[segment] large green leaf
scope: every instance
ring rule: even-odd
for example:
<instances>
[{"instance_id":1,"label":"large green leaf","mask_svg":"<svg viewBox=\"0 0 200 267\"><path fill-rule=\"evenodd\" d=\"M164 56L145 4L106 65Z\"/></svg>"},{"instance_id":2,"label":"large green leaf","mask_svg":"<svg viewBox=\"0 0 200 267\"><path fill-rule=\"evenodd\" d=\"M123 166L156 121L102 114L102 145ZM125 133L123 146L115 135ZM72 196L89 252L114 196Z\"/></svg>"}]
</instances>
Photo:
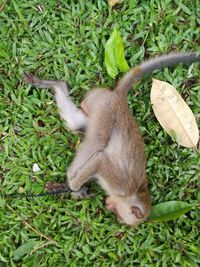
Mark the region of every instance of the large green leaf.
<instances>
[{"instance_id":1,"label":"large green leaf","mask_svg":"<svg viewBox=\"0 0 200 267\"><path fill-rule=\"evenodd\" d=\"M37 243L38 245L38 241L32 240L31 240L27 242L22 245L16 249L13 253L14 260L18 260L25 255L31 252L35 246Z\"/></svg>"},{"instance_id":2,"label":"large green leaf","mask_svg":"<svg viewBox=\"0 0 200 267\"><path fill-rule=\"evenodd\" d=\"M108 74L114 79L119 72L119 69L121 72L125 72L129 70L129 67L125 59L124 55L124 51L121 37L120 36L116 29L114 29L114 30L107 42L105 48L105 63Z\"/></svg>"},{"instance_id":3,"label":"large green leaf","mask_svg":"<svg viewBox=\"0 0 200 267\"><path fill-rule=\"evenodd\" d=\"M179 217L189 211L193 206L193 205L180 201L168 201L170 202L166 202L155 205L152 208L151 215L150 213L149 219L155 221L166 221L175 219Z\"/></svg>"}]
</instances>

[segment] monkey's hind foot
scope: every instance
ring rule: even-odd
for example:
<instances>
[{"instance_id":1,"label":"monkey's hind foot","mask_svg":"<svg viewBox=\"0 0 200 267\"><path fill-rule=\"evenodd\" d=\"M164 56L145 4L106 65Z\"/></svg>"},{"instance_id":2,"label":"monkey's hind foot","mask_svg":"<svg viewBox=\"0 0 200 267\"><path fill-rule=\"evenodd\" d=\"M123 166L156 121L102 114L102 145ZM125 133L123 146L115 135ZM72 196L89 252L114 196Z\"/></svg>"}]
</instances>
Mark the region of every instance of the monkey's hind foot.
<instances>
[{"instance_id":1,"label":"monkey's hind foot","mask_svg":"<svg viewBox=\"0 0 200 267\"><path fill-rule=\"evenodd\" d=\"M25 72L24 75L24 80L28 83L34 86L36 86L40 85L40 82L41 80L32 74L27 72Z\"/></svg>"},{"instance_id":2,"label":"monkey's hind foot","mask_svg":"<svg viewBox=\"0 0 200 267\"><path fill-rule=\"evenodd\" d=\"M52 182L48 182L45 186L46 191L49 192L55 192L59 193L60 192L71 192L70 187L69 189L68 183L62 183Z\"/></svg>"},{"instance_id":3,"label":"monkey's hind foot","mask_svg":"<svg viewBox=\"0 0 200 267\"><path fill-rule=\"evenodd\" d=\"M87 186L83 186L77 191L72 191L69 187L68 183L67 182L63 183L52 182L48 182L45 186L45 188L47 192L51 192L58 193L58 194L62 192L70 192L71 194L71 198L73 199L77 199L90 198L91 196L92 195Z\"/></svg>"},{"instance_id":4,"label":"monkey's hind foot","mask_svg":"<svg viewBox=\"0 0 200 267\"><path fill-rule=\"evenodd\" d=\"M72 191L71 194L71 198L73 199L77 199L90 198L92 196L91 192L90 192L88 187L87 186L83 186L79 189L81 190L76 191Z\"/></svg>"}]
</instances>

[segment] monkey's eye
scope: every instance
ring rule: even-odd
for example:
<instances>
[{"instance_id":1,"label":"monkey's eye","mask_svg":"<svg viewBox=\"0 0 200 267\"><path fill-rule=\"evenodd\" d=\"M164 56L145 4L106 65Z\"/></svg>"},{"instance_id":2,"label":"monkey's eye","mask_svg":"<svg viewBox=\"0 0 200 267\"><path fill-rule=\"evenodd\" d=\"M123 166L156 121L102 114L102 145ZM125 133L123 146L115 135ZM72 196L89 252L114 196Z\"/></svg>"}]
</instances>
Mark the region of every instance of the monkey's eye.
<instances>
[{"instance_id":1,"label":"monkey's eye","mask_svg":"<svg viewBox=\"0 0 200 267\"><path fill-rule=\"evenodd\" d=\"M132 206L131 209L132 214L134 214L135 215L137 219L143 219L144 217L144 215L142 211L136 206Z\"/></svg>"}]
</instances>

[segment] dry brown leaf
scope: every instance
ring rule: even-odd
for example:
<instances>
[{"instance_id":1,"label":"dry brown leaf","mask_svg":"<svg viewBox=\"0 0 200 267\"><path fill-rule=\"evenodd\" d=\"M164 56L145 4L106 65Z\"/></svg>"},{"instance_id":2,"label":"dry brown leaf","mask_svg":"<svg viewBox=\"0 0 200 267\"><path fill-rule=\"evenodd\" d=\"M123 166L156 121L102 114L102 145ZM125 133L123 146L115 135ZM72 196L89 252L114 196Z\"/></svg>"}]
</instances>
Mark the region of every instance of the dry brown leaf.
<instances>
[{"instance_id":1,"label":"dry brown leaf","mask_svg":"<svg viewBox=\"0 0 200 267\"><path fill-rule=\"evenodd\" d=\"M113 6L121 2L121 0L108 0L108 2L109 6Z\"/></svg>"},{"instance_id":2,"label":"dry brown leaf","mask_svg":"<svg viewBox=\"0 0 200 267\"><path fill-rule=\"evenodd\" d=\"M159 80L153 79L153 82L151 90L151 101L154 112L156 117L161 125L167 133L181 145L188 147L196 147L199 139L199 132L195 118L191 110L173 86L168 83Z\"/></svg>"}]
</instances>

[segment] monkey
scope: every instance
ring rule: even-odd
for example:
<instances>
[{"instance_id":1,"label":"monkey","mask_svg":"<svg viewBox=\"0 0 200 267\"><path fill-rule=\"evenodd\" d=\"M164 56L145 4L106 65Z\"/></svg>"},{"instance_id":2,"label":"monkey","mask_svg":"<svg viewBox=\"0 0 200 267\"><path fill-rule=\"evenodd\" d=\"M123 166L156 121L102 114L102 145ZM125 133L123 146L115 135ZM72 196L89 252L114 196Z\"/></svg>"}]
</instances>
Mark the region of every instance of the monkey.
<instances>
[{"instance_id":1,"label":"monkey","mask_svg":"<svg viewBox=\"0 0 200 267\"><path fill-rule=\"evenodd\" d=\"M115 89L111 90L107 88L95 88L90 91L82 101L79 110L75 105L70 98L67 85L64 81L42 80L29 73L24 73L24 79L31 85L42 88L53 88L55 93L55 97L61 118L65 121L70 129L75 132L80 131L84 132L84 139L79 148L70 166L67 171L67 181L71 190L77 192L81 191L81 187L91 180L95 179L105 191L107 196L105 201L107 209L116 214L118 222L133 226L136 226L146 220L151 210L151 200L146 173L146 158L144 150L144 142L138 126L128 107L126 98L129 91L134 84L147 74L159 69L172 66L179 63L190 64L194 62L200 61L200 54L196 52L188 52L186 53L170 53L150 59L128 71L117 84ZM49 188L53 185L50 183Z\"/></svg>"}]
</instances>

